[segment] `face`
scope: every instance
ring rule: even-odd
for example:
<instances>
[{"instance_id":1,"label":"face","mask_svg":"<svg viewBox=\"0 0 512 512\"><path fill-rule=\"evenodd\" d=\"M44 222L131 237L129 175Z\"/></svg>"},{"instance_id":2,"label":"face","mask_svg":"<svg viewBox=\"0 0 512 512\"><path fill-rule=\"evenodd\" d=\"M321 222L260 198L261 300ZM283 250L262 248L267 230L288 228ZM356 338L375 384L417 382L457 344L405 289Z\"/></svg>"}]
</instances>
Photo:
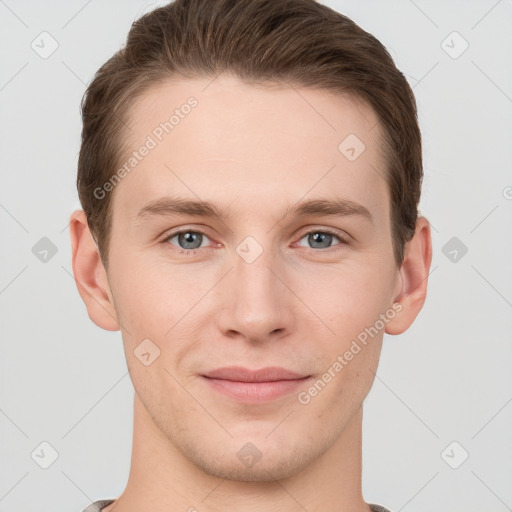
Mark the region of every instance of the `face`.
<instances>
[{"instance_id":1,"label":"face","mask_svg":"<svg viewBox=\"0 0 512 512\"><path fill-rule=\"evenodd\" d=\"M293 475L331 448L362 403L373 382L387 320L399 313L392 306L401 289L400 273L393 258L389 193L385 180L380 127L371 108L352 99L320 90L248 84L224 74L216 79L168 82L148 91L135 104L130 114L129 149L139 153L112 192L113 217L108 279L134 388L152 420L172 445L206 473L238 480L268 480L268 471L277 479ZM215 370L234 366L252 370L276 367L295 373L295 378L276 371L255 376L260 382L247 383L251 376L234 372L215 374Z\"/></svg>"}]
</instances>

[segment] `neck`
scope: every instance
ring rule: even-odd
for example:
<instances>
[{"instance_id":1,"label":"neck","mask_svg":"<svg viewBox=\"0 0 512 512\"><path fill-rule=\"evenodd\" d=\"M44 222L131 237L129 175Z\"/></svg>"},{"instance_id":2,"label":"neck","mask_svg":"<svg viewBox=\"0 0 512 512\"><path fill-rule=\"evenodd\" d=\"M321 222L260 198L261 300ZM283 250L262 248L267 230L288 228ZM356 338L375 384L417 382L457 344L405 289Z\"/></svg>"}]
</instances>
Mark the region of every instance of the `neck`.
<instances>
[{"instance_id":1,"label":"neck","mask_svg":"<svg viewBox=\"0 0 512 512\"><path fill-rule=\"evenodd\" d=\"M317 512L328 510L348 512L370 512L370 507L363 501L361 489L361 464L362 408L357 409L341 435L327 451L302 471L286 479L274 480L269 473L269 481L245 482L219 478L207 474L187 459L155 424L135 392L134 405L134 423L131 467L127 485L122 495L101 512L133 512L150 509L154 512L223 512L227 508L241 512L252 512L256 510L287 512L302 510Z\"/></svg>"}]
</instances>

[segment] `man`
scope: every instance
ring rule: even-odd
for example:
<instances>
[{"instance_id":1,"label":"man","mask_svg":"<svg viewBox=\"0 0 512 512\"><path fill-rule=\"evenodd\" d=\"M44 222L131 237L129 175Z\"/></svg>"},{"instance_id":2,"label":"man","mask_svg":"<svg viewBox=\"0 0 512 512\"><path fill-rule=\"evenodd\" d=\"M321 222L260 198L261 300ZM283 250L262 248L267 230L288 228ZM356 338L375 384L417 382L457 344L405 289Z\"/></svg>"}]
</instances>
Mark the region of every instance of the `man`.
<instances>
[{"instance_id":1,"label":"man","mask_svg":"<svg viewBox=\"0 0 512 512\"><path fill-rule=\"evenodd\" d=\"M375 378L384 333L401 334L411 325L423 306L432 254L429 222L417 212L422 180L421 140L413 93L382 45L348 18L312 0L179 0L144 16L131 27L126 46L101 67L88 89L83 104L83 129L77 183L83 209L72 213L70 226L75 280L91 320L105 330L121 330L128 369L135 389L132 463L126 488L120 497L95 501L86 512L185 511L387 511L384 507L364 502L361 489L362 404Z\"/></svg>"}]
</instances>

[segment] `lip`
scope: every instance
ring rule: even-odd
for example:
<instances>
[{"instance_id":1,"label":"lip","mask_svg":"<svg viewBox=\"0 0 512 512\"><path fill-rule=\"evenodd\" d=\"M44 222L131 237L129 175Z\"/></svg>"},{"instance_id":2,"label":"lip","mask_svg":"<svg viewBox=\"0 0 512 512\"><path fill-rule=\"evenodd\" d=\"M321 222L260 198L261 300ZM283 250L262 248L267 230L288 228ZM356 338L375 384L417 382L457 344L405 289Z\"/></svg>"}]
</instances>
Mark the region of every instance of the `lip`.
<instances>
[{"instance_id":1,"label":"lip","mask_svg":"<svg viewBox=\"0 0 512 512\"><path fill-rule=\"evenodd\" d=\"M280 367L267 367L257 370L253 370L238 366L232 366L215 369L203 375L209 378L250 383L261 382L267 382L287 380L295 380L307 377L307 375L302 375Z\"/></svg>"},{"instance_id":2,"label":"lip","mask_svg":"<svg viewBox=\"0 0 512 512\"><path fill-rule=\"evenodd\" d=\"M279 367L268 367L256 370L233 366L213 370L201 376L211 388L235 400L247 403L258 403L271 401L291 393L310 379L312 375L304 375Z\"/></svg>"}]
</instances>

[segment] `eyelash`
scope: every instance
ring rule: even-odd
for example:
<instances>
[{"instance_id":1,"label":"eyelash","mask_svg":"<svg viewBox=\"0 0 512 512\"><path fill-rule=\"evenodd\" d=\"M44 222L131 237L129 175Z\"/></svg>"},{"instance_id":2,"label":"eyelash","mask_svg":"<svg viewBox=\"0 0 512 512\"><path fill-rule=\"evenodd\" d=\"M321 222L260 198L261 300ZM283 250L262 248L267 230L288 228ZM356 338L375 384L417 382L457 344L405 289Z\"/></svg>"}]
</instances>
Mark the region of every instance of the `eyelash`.
<instances>
[{"instance_id":1,"label":"eyelash","mask_svg":"<svg viewBox=\"0 0 512 512\"><path fill-rule=\"evenodd\" d=\"M176 236L185 233L193 233L200 234L208 238L208 235L203 231L195 229L181 229L165 236L161 243L167 245L173 245L173 249L179 253L191 256L197 254L201 249L205 249L208 247L204 247L193 249L183 249L170 243L169 241ZM315 252L326 252L330 250L341 250L343 245L349 245L348 241L338 233L329 229L315 229L304 233L298 240L299 241L308 235L316 233L327 234L331 235L339 239L340 243L325 249L305 248Z\"/></svg>"}]
</instances>

